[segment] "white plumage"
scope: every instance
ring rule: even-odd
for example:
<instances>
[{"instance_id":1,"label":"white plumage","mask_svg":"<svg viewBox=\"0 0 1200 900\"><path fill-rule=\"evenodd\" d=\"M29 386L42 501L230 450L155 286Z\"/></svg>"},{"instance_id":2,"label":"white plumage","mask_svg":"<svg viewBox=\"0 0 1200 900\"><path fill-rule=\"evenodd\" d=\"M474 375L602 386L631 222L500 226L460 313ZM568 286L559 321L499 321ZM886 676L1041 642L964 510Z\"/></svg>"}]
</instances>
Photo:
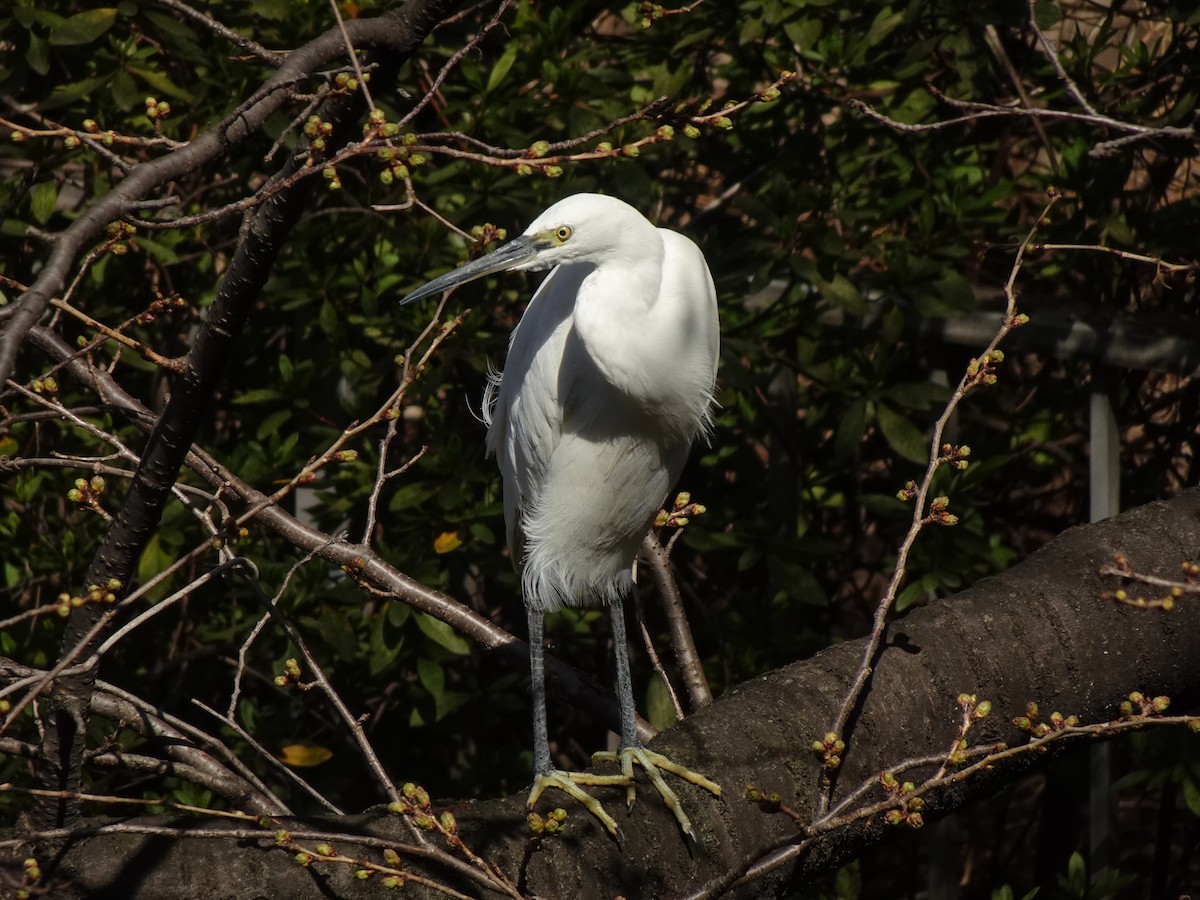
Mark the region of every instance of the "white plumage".
<instances>
[{"instance_id":1,"label":"white plumage","mask_svg":"<svg viewBox=\"0 0 1200 900\"><path fill-rule=\"evenodd\" d=\"M582 801L615 833L615 821L576 784L631 784L633 760L650 770L664 767L719 793L717 785L642 748L637 738L621 603L631 589L633 560L653 518L681 472L694 439L707 429L718 360L719 332L715 289L701 250L683 235L654 226L627 203L603 195L577 194L555 204L540 215L519 238L408 295L404 303L498 271L553 269L535 294L513 335L503 373L491 382L484 404L488 451L496 456L502 476L509 549L520 575L528 614L535 706L535 782L530 805L547 786L559 787ZM543 614L562 606L610 605L616 647L622 718L622 776L593 776L557 771L551 765L545 721L541 648ZM651 775L687 832L691 826L673 794L654 770Z\"/></svg>"}]
</instances>

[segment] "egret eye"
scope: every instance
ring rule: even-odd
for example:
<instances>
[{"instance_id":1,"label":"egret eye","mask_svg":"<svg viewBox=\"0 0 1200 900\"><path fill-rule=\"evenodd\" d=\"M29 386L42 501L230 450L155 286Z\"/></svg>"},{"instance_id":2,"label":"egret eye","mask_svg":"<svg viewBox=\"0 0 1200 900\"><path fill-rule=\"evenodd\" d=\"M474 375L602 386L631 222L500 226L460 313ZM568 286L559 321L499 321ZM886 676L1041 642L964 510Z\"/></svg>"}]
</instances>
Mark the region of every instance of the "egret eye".
<instances>
[{"instance_id":1,"label":"egret eye","mask_svg":"<svg viewBox=\"0 0 1200 900\"><path fill-rule=\"evenodd\" d=\"M560 242L564 242L570 238L573 232L571 227L564 225L557 227L554 233L556 239Z\"/></svg>"}]
</instances>

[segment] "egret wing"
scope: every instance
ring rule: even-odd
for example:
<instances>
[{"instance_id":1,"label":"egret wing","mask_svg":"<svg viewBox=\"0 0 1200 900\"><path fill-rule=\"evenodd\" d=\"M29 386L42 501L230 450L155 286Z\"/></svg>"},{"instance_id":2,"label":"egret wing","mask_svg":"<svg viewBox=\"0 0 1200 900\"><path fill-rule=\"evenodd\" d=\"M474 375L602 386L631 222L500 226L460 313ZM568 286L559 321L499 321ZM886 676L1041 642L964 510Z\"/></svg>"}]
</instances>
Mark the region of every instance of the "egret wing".
<instances>
[{"instance_id":1,"label":"egret wing","mask_svg":"<svg viewBox=\"0 0 1200 900\"><path fill-rule=\"evenodd\" d=\"M582 281L594 267L588 263L554 268L535 294L511 338L508 355L501 375L490 384L485 412L488 418L487 451L496 456L502 479L508 543L515 565L519 567L522 555L520 529L521 514L537 499L550 459L562 438L563 404L560 395L560 369L572 321L576 296Z\"/></svg>"}]
</instances>

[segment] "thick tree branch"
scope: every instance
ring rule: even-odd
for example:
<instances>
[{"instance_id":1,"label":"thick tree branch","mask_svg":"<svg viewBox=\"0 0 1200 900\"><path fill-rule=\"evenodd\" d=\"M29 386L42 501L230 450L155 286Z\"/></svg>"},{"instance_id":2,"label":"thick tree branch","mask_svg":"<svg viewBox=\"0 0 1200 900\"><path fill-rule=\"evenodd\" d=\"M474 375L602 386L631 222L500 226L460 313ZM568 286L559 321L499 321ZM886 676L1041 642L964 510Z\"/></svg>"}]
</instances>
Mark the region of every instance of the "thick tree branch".
<instances>
[{"instance_id":1,"label":"thick tree branch","mask_svg":"<svg viewBox=\"0 0 1200 900\"><path fill-rule=\"evenodd\" d=\"M1148 572L1172 575L1200 544L1200 491L1191 491L1167 502L1154 503L1098 524L1070 530L1023 563L952 598L913 612L891 625L868 691L851 723L855 733L834 792L834 808L880 772L904 760L928 756L931 775L961 723L955 696L964 690L990 700L996 712L971 730L974 742L1022 744L1029 738L1009 723L1029 700L1092 723L1118 717L1117 706L1134 688L1172 697L1173 710L1194 708L1200 700L1200 672L1189 661L1200 636L1200 607L1183 601L1173 613L1139 610L1099 599L1107 584L1098 569L1121 549ZM719 802L684 784L679 790L704 845L693 854L679 836L670 813L647 793L622 823L624 842L618 847L585 812L570 809L563 836L530 842L524 824L523 794L503 801L453 805L464 839L476 852L505 868L531 895L576 897L687 896L787 844L798 832L789 817L765 812L739 795L748 782L780 793L788 806L801 811L814 808L821 774L809 745L836 708L857 667L864 642L848 642L743 685L661 736L655 748L716 776L728 791ZM58 872L94 892L128 891L121 896L172 898L183 888L223 897L233 890L304 897L348 888L354 872L331 866L317 876L297 866L288 852L270 849L271 835L258 846L225 839L161 840L115 834L75 843L61 859ZM750 886L746 896L778 896L895 833L879 814L816 837L804 853ZM956 808L1014 779L1050 756L1031 752L927 797L926 817ZM403 839L397 821L385 815L320 823L325 828ZM881 788L868 787L857 801L866 807L886 798ZM336 846L343 853L377 854L347 837ZM183 868L212 872L203 885L180 878ZM369 882L354 888L354 896L374 896ZM617 807L620 792L602 798Z\"/></svg>"}]
</instances>

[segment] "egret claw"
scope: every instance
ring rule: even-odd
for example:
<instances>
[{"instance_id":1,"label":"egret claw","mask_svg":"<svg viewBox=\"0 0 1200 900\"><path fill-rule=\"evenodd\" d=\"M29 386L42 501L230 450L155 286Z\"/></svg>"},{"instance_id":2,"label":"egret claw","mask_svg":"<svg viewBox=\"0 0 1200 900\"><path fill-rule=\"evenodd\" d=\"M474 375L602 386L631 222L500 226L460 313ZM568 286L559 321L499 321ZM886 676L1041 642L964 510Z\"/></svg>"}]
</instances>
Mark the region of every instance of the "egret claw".
<instances>
[{"instance_id":1,"label":"egret claw","mask_svg":"<svg viewBox=\"0 0 1200 900\"><path fill-rule=\"evenodd\" d=\"M620 831L616 822L603 807L601 803L577 785L602 786L629 786L632 774L612 775L598 775L557 770L552 770L545 773L537 773L527 801L527 808L531 810L546 788L556 788L567 794L582 805L599 820L613 837L619 837Z\"/></svg>"},{"instance_id":2,"label":"egret claw","mask_svg":"<svg viewBox=\"0 0 1200 900\"><path fill-rule=\"evenodd\" d=\"M635 787L633 779L633 766L635 762L642 767L662 798L666 806L671 810L684 833L690 837L696 839L692 825L676 794L662 776L659 770L665 770L708 791L716 796L720 796L722 791L720 785L703 775L687 768L658 753L639 746L627 746L617 752L603 751L593 754L592 760L593 764L601 762L619 762L623 778L627 778L627 805L631 809L635 799Z\"/></svg>"}]
</instances>

